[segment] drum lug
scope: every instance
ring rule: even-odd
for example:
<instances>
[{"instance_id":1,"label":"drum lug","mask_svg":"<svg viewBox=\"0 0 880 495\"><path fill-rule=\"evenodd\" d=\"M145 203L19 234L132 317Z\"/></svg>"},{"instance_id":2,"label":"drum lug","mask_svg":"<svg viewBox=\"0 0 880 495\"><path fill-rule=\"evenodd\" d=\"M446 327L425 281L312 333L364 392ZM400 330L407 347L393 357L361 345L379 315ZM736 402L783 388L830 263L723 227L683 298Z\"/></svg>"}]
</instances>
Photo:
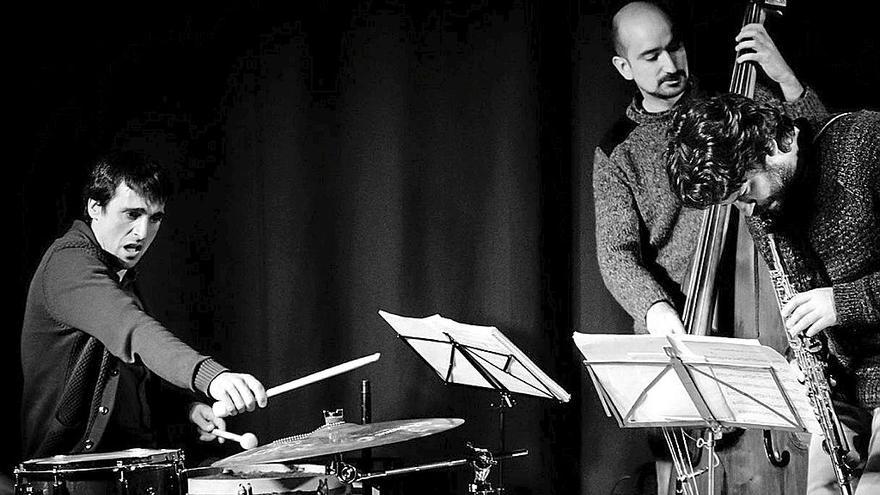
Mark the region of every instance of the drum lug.
<instances>
[{"instance_id":1,"label":"drum lug","mask_svg":"<svg viewBox=\"0 0 880 495\"><path fill-rule=\"evenodd\" d=\"M20 484L17 480L15 487L15 495L35 495L35 490L31 483Z\"/></svg>"},{"instance_id":2,"label":"drum lug","mask_svg":"<svg viewBox=\"0 0 880 495\"><path fill-rule=\"evenodd\" d=\"M63 477L56 472L51 486L51 495L69 495Z\"/></svg>"},{"instance_id":3,"label":"drum lug","mask_svg":"<svg viewBox=\"0 0 880 495\"><path fill-rule=\"evenodd\" d=\"M128 481L125 476L125 472L124 468L119 470L119 478L117 481L117 493L120 495L129 495L129 485Z\"/></svg>"},{"instance_id":4,"label":"drum lug","mask_svg":"<svg viewBox=\"0 0 880 495\"><path fill-rule=\"evenodd\" d=\"M239 484L238 490L236 495L253 495L253 491L252 487L250 483L245 484L247 485Z\"/></svg>"}]
</instances>

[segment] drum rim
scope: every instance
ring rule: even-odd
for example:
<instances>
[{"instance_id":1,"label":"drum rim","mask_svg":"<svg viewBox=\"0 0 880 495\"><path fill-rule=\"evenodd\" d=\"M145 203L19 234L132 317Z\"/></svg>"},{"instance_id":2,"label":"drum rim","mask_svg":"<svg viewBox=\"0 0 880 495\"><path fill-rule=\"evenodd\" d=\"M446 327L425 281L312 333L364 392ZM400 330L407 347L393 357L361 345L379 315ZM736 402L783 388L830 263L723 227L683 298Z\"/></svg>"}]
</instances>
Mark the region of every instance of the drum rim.
<instances>
[{"instance_id":1,"label":"drum rim","mask_svg":"<svg viewBox=\"0 0 880 495\"><path fill-rule=\"evenodd\" d=\"M150 449L136 448L119 451L115 451L96 453L59 455L22 461L15 469L15 473L29 473L40 474L62 472L83 472L103 470L116 470L129 468L133 469L148 466L178 465L183 462L184 456L182 449Z\"/></svg>"}]
</instances>

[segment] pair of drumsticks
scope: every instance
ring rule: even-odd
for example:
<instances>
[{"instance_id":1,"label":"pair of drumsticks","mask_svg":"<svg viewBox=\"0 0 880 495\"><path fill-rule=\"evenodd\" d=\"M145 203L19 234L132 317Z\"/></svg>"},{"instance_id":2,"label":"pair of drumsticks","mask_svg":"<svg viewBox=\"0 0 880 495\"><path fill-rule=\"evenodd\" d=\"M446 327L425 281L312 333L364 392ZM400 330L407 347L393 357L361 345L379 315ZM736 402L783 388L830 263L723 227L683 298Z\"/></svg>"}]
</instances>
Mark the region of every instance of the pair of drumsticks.
<instances>
[{"instance_id":1,"label":"pair of drumsticks","mask_svg":"<svg viewBox=\"0 0 880 495\"><path fill-rule=\"evenodd\" d=\"M380 358L380 352L340 364L268 389L266 393L269 398L331 377L340 374L350 371L376 361ZM238 442L244 450L255 448L258 444L258 438L252 433L247 433L240 435L215 428L211 433L218 437ZM224 403L218 401L213 404L212 409L215 415L222 418L228 416L229 412Z\"/></svg>"}]
</instances>

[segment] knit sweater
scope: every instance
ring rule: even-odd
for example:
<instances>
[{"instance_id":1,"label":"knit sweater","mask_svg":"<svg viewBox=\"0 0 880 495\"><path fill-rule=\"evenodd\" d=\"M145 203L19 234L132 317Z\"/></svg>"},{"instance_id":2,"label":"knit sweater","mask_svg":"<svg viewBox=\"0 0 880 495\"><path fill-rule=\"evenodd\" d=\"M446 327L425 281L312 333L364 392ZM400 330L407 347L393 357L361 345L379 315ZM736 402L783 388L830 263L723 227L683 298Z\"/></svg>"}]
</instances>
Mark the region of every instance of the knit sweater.
<instances>
[{"instance_id":1,"label":"knit sweater","mask_svg":"<svg viewBox=\"0 0 880 495\"><path fill-rule=\"evenodd\" d=\"M671 190L663 156L667 143L667 131L671 123L673 110L650 114L642 108L640 96L636 95L626 111L625 116L614 125L595 150L593 182L595 208L597 256L601 273L609 291L634 320L634 330L638 333L646 332L645 316L650 306L659 301L667 301L681 311L684 300L681 284L687 274L703 214L700 210L683 207ZM794 102L780 103L787 113L794 117L825 114L824 106L809 87L803 96ZM755 98L764 101L780 101L777 97L760 86ZM682 98L690 97L691 91Z\"/></svg>"},{"instance_id":2,"label":"knit sweater","mask_svg":"<svg viewBox=\"0 0 880 495\"><path fill-rule=\"evenodd\" d=\"M835 119L809 119L801 124L798 172L792 183L786 186L782 212L774 216L770 213L750 218L749 227L764 258L771 261L765 234L773 232L792 285L799 292L820 287L832 287L839 324L826 331L832 367L842 392L848 393L858 405L871 409L880 406L880 112L862 111L843 115ZM828 124L813 143L814 134Z\"/></svg>"},{"instance_id":3,"label":"knit sweater","mask_svg":"<svg viewBox=\"0 0 880 495\"><path fill-rule=\"evenodd\" d=\"M144 311L133 281L134 269L128 270L121 280L118 274L122 267L118 260L100 247L90 227L82 221L76 221L67 233L53 243L44 255L31 282L24 316L21 346L23 381L22 412L23 456L29 458L50 455L98 451L104 431L117 408L140 410L146 410L147 404L118 404L117 395L125 366L144 366L178 387L205 393L212 379L225 369L210 358L200 354L182 342ZM137 393L125 393L126 397L138 397Z\"/></svg>"}]
</instances>

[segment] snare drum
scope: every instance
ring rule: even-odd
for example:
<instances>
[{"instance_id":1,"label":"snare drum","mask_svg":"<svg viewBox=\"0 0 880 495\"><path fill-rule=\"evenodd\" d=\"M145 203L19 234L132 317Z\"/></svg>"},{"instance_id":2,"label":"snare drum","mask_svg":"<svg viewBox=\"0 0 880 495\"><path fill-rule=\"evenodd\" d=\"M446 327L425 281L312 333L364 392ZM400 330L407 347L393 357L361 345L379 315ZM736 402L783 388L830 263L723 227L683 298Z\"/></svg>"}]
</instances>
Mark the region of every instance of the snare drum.
<instances>
[{"instance_id":1,"label":"snare drum","mask_svg":"<svg viewBox=\"0 0 880 495\"><path fill-rule=\"evenodd\" d=\"M333 495L349 493L348 486L340 482L336 476L327 474L324 466L314 465L257 464L249 466L239 466L228 468L194 468L184 472L188 495L247 495L270 494L300 494Z\"/></svg>"},{"instance_id":2,"label":"snare drum","mask_svg":"<svg viewBox=\"0 0 880 495\"><path fill-rule=\"evenodd\" d=\"M61 455L22 462L15 470L15 493L19 495L34 493L39 494L104 495L180 495L180 474L183 469L184 456L181 450L128 449L123 451L70 455Z\"/></svg>"}]
</instances>

